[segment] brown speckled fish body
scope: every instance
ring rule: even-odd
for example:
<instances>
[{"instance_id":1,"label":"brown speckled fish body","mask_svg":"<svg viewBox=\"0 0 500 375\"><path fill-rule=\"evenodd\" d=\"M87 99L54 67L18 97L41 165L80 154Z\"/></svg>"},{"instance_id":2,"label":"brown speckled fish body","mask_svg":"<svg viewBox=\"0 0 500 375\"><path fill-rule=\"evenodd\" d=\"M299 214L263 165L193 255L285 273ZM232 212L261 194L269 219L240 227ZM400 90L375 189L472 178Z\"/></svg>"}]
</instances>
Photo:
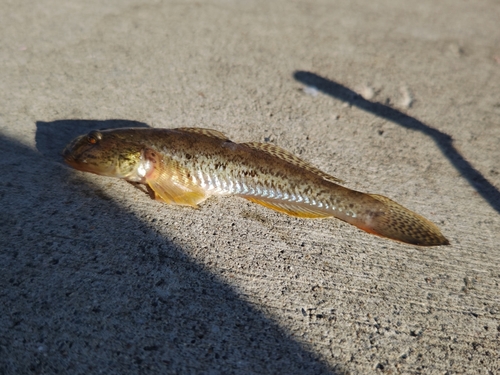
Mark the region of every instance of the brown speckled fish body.
<instances>
[{"instance_id":1,"label":"brown speckled fish body","mask_svg":"<svg viewBox=\"0 0 500 375\"><path fill-rule=\"evenodd\" d=\"M122 178L128 181L145 184L153 192L156 199L172 204L196 206L212 195L237 195L275 210L294 216L308 218L336 217L370 233L408 243L425 246L445 245L449 242L430 221L383 196L358 192L339 185L340 181L302 160L285 150L271 144L233 142L224 135L214 130L193 128L165 129L129 129L95 131L74 140L63 152L66 162L76 169L102 175Z\"/></svg>"}]
</instances>

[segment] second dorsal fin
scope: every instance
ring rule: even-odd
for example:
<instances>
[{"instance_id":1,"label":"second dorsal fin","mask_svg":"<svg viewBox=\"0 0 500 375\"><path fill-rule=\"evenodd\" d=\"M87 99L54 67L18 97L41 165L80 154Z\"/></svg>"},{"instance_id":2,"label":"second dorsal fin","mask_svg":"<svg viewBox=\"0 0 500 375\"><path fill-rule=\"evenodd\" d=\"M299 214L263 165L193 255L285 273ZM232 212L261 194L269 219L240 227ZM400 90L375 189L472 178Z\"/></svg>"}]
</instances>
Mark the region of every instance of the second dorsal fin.
<instances>
[{"instance_id":1,"label":"second dorsal fin","mask_svg":"<svg viewBox=\"0 0 500 375\"><path fill-rule=\"evenodd\" d=\"M245 145L253 149L265 152L270 155L274 156L300 167L305 169L328 181L339 184L345 183L343 181L324 172L310 163L303 160L298 157L290 152L278 146L268 143L250 142L248 143L244 143L241 145Z\"/></svg>"},{"instance_id":2,"label":"second dorsal fin","mask_svg":"<svg viewBox=\"0 0 500 375\"><path fill-rule=\"evenodd\" d=\"M218 139L228 141L229 139L226 135L216 130L203 128L189 128L185 127L187 128L178 128L174 130L190 133L204 135L209 137Z\"/></svg>"}]
</instances>

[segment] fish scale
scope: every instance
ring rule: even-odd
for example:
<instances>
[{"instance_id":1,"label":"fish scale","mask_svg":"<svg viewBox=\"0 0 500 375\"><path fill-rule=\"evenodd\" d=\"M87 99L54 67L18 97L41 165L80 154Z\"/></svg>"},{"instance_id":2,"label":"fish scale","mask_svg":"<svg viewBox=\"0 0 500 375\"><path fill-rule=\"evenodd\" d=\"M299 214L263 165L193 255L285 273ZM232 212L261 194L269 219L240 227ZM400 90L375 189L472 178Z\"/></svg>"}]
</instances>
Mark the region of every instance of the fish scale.
<instances>
[{"instance_id":1,"label":"fish scale","mask_svg":"<svg viewBox=\"0 0 500 375\"><path fill-rule=\"evenodd\" d=\"M340 185L341 181L278 146L253 142L247 143L235 143L217 130L194 128L162 129L127 128L97 131L78 137L67 146L63 153L66 162L75 169L106 176L122 178L130 182L145 184L154 198L167 203L195 207L212 195L236 195L274 210L298 217L307 218L337 217L367 232L402 242L424 246L446 245L450 244L435 224L386 197L352 190Z\"/></svg>"}]
</instances>

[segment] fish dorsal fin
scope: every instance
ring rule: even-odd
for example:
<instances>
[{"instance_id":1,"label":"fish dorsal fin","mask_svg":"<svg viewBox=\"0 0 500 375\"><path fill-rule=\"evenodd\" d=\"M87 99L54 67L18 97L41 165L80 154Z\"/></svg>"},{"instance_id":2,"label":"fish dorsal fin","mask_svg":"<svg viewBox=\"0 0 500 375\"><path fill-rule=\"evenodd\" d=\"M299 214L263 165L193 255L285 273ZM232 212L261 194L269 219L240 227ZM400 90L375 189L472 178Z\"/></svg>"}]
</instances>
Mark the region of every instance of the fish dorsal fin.
<instances>
[{"instance_id":1,"label":"fish dorsal fin","mask_svg":"<svg viewBox=\"0 0 500 375\"><path fill-rule=\"evenodd\" d=\"M184 205L195 207L204 200L208 198L208 194L200 187L193 183L190 177L189 172L181 167L174 161L164 162L161 154L151 149L147 148L143 150L143 158L152 164L151 168L145 177L145 181L155 193L155 198L169 204Z\"/></svg>"},{"instance_id":2,"label":"fish dorsal fin","mask_svg":"<svg viewBox=\"0 0 500 375\"><path fill-rule=\"evenodd\" d=\"M322 171L310 163L303 160L298 157L290 152L278 146L268 143L251 142L242 144L245 145L255 150L263 151L272 156L277 157L288 162L305 169L330 182L341 184L345 182L328 174Z\"/></svg>"},{"instance_id":3,"label":"fish dorsal fin","mask_svg":"<svg viewBox=\"0 0 500 375\"><path fill-rule=\"evenodd\" d=\"M178 128L174 130L176 130L189 133L196 134L204 135L209 137L218 139L226 141L230 140L229 139L226 135L216 130L203 128Z\"/></svg>"},{"instance_id":4,"label":"fish dorsal fin","mask_svg":"<svg viewBox=\"0 0 500 375\"><path fill-rule=\"evenodd\" d=\"M280 212L293 216L303 218L319 218L332 217L333 213L325 211L313 206L306 204L302 203L282 201L274 199L260 198L250 196L240 195L244 198L253 202L274 210Z\"/></svg>"}]
</instances>

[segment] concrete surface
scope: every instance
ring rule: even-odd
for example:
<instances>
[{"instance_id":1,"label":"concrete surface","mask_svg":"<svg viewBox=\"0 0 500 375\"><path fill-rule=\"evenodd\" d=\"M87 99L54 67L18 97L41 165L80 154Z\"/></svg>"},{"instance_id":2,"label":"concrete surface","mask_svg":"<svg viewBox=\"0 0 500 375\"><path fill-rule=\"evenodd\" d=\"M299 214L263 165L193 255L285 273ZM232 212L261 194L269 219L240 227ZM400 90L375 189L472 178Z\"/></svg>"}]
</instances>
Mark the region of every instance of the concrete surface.
<instances>
[{"instance_id":1,"label":"concrete surface","mask_svg":"<svg viewBox=\"0 0 500 375\"><path fill-rule=\"evenodd\" d=\"M494 374L500 372L500 47L500 4L495 0L351 1L149 1L4 1L0 5L0 374L366 374L370 373L437 374ZM135 125L158 127L200 126L218 129L238 141L275 142L345 181L347 186L388 196L438 223L453 246L423 249L373 237L337 220L303 220L287 217L237 198L212 199L197 210L161 205L122 181L84 174L66 168L58 154L71 137L95 128Z\"/></svg>"}]
</instances>

